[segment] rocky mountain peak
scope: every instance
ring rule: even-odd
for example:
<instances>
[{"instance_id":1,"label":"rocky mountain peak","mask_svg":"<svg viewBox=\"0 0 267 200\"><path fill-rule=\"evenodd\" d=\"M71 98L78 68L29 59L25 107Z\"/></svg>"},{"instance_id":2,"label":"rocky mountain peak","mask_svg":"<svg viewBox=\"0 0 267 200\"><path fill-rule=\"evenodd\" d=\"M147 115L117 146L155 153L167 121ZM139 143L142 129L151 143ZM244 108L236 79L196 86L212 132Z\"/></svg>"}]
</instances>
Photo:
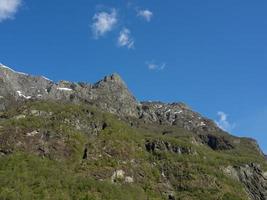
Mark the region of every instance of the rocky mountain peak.
<instances>
[{"instance_id":1,"label":"rocky mountain peak","mask_svg":"<svg viewBox=\"0 0 267 200\"><path fill-rule=\"evenodd\" d=\"M123 83L125 84L120 75L116 73L114 73L108 76L105 76L104 79L105 82L114 81L112 82Z\"/></svg>"},{"instance_id":2,"label":"rocky mountain peak","mask_svg":"<svg viewBox=\"0 0 267 200\"><path fill-rule=\"evenodd\" d=\"M44 77L38 77L15 71L7 66L1 65L0 70L0 94L2 97L0 103L0 109L4 109L10 105L10 102L17 101L26 101L32 99L65 101L78 102L86 102L94 104L103 110L122 116L131 116L138 117L138 113L137 109L138 102L128 89L125 83L119 75L115 73L105 77L104 79L94 84L80 83L80 84L67 81L61 81L58 83L54 83L50 80Z\"/></svg>"},{"instance_id":3,"label":"rocky mountain peak","mask_svg":"<svg viewBox=\"0 0 267 200\"><path fill-rule=\"evenodd\" d=\"M125 83L119 75L115 73L105 77L101 80L94 84L82 83L75 83L67 81L62 81L55 83L48 79L42 76L38 77L15 71L8 67L1 65L0 70L0 110L3 110L11 106L17 102L33 100L44 100L63 101L77 103L88 103L97 107L102 111L115 114L123 118L132 117L146 124L148 123L153 124L164 125L182 128L200 135L205 134L203 135L213 134L214 132L225 133L212 121L193 111L190 107L183 103L167 103L148 101L150 102L138 102L132 94ZM225 146L229 147L233 146L222 138L220 139L209 136L204 138L205 143L212 143L215 150L221 142L219 141L224 141Z\"/></svg>"},{"instance_id":4,"label":"rocky mountain peak","mask_svg":"<svg viewBox=\"0 0 267 200\"><path fill-rule=\"evenodd\" d=\"M138 112L137 107L139 103L136 99L132 94L125 83L122 79L118 74L115 73L108 76L105 76L103 80L101 80L93 85L91 91L92 94L96 97L94 102L98 105L103 108L109 112L116 114L118 114L121 116L127 116L138 117Z\"/></svg>"},{"instance_id":5,"label":"rocky mountain peak","mask_svg":"<svg viewBox=\"0 0 267 200\"><path fill-rule=\"evenodd\" d=\"M128 90L126 83L125 83L121 77L121 76L116 73L113 73L113 74L106 76L101 80L94 84L95 87L106 87L115 88L119 88L123 89Z\"/></svg>"},{"instance_id":6,"label":"rocky mountain peak","mask_svg":"<svg viewBox=\"0 0 267 200\"><path fill-rule=\"evenodd\" d=\"M199 114L193 111L186 104L182 103L143 102L139 103L129 90L127 86L120 76L116 73L106 76L101 80L94 84L80 83L75 83L67 81L61 81L58 83L54 83L48 79L43 77L37 77L15 71L3 65L1 65L2 70L0 70L0 81L2 81L0 88L0 95L3 97L0 102L0 108L5 108L13 101L26 101L32 99L49 100L77 102L86 102L92 104L105 111L124 117L134 117L143 120L147 123L155 123L181 127L197 133L206 132L213 132L219 130L215 123L203 117Z\"/></svg>"},{"instance_id":7,"label":"rocky mountain peak","mask_svg":"<svg viewBox=\"0 0 267 200\"><path fill-rule=\"evenodd\" d=\"M167 199L181 199L174 196L183 192L199 190L195 199L238 199L267 200L267 164L262 169L259 164L266 163L264 156L256 141L252 139L235 137L223 131L211 120L194 111L184 103L165 103L156 101L138 102L129 90L126 84L118 74L112 74L93 84L62 81L56 83L42 76L37 77L19 72L0 64L0 123L0 157L3 162L4 158L18 152L23 152L42 157L41 162L46 158L58 160L64 159L73 160L79 164L72 169L79 169L79 178L83 169L86 178L91 177L102 182L110 180L114 186L122 183L133 184L145 183L144 188L148 185L144 180L155 181L155 192L160 188L159 195L165 195ZM9 175L16 174L12 167L12 172L4 173L11 184ZM220 192L224 187L227 193L216 196L215 191ZM208 191L212 192L207 198L197 198L199 194L208 195ZM242 192L242 197L236 198L235 194L237 190ZM117 165L110 165L112 159L116 160ZM233 193L229 196L229 190L233 186ZM54 165L57 170L53 174L58 173L58 165ZM143 171L143 169L148 170L152 169L157 171ZM22 163L10 161L16 165ZM219 176L213 176L218 170ZM96 166L101 166L99 172ZM133 199L148 199L137 197ZM27 182L31 184L32 178ZM66 171L67 176L70 171ZM151 178L153 173L155 177Z\"/></svg>"}]
</instances>

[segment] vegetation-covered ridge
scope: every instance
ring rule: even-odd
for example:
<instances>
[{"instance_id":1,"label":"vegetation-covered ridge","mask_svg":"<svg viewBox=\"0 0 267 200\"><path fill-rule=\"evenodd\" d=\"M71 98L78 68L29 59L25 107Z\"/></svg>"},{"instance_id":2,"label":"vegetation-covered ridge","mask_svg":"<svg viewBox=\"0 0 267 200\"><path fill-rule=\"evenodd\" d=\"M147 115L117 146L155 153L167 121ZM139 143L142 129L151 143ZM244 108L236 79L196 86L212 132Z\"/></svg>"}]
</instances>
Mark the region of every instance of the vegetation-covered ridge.
<instances>
[{"instance_id":1,"label":"vegetation-covered ridge","mask_svg":"<svg viewBox=\"0 0 267 200\"><path fill-rule=\"evenodd\" d=\"M208 132L214 139L207 139L201 131L193 129L187 129L182 126L171 126L167 123L160 123L142 118L126 118L101 111L97 108L84 103L75 104L47 100L43 101L31 100L18 104L0 113L0 199L12 200L17 199L82 199L112 199L116 200L135 199L206 200L237 200L256 199L265 200L266 196L267 164L264 157L250 139L242 138L237 138L221 132ZM231 148L212 148L213 146L220 147L222 141L225 146L225 142L230 144Z\"/></svg>"}]
</instances>

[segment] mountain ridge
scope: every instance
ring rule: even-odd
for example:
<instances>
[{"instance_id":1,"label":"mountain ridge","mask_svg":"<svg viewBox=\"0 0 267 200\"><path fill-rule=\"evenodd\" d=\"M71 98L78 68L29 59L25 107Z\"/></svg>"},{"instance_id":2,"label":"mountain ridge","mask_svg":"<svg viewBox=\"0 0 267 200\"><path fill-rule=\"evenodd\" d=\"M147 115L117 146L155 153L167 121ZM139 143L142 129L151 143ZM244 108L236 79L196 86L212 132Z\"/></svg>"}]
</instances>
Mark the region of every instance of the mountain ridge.
<instances>
[{"instance_id":1,"label":"mountain ridge","mask_svg":"<svg viewBox=\"0 0 267 200\"><path fill-rule=\"evenodd\" d=\"M255 139L236 137L219 128L215 122L194 111L188 106L183 103L167 103L148 101L139 102L129 90L126 84L118 74L114 73L93 84L78 82L60 81L56 83L42 76L34 76L16 71L0 64L0 158L15 156L17 152L21 152L52 160L68 160L77 154L75 167L81 168L80 163L88 165L88 170L83 171L98 181L105 180L110 184L109 179L113 184L117 181L121 184L136 184L145 190L147 186L143 185L144 177L151 177L146 184L153 184L151 191L156 192L158 187L163 196L157 199L207 199L197 192L195 197L190 198L187 192L193 189L197 191L203 191L208 199L214 199L213 189L224 196L222 200L244 200L245 193L250 200L267 200L267 182L266 173L267 167L264 155ZM235 180L245 192L239 195L234 194L235 189L231 185ZM204 188L199 188L200 181L211 182ZM98 170L92 167L101 161L105 161ZM158 169L157 173L148 171L154 168ZM114 160L119 159L118 164L113 164ZM230 186L223 181L229 181ZM209 192L208 187L214 188ZM149 166L147 170L143 165ZM141 157L135 153L141 153ZM122 134L127 130L127 134ZM202 178L202 173L206 174ZM132 134L136 132L141 134ZM128 170L129 166L132 171ZM217 189L221 187L225 189Z\"/></svg>"},{"instance_id":2,"label":"mountain ridge","mask_svg":"<svg viewBox=\"0 0 267 200\"><path fill-rule=\"evenodd\" d=\"M61 80L56 83L49 79L43 76L33 76L29 74L21 72L18 72L0 63L0 83L2 80L2 88L0 85L0 93L2 97L0 100L0 110L8 107L8 103L3 96L8 95L7 101L14 102L18 101L39 100L49 100L64 101L76 103L83 102L95 105L103 111L115 114L125 118L131 117L140 119L144 123L153 123L164 124L172 126L177 126L193 132L199 135L203 143L207 144L215 150L233 148L232 142L225 140L224 135L228 133L218 127L216 123L213 121L192 110L186 104L178 102L168 103L153 101L145 101L139 102L129 90L126 84L119 74L115 73L106 76L102 79L94 83L72 82ZM247 138L249 139L263 156L263 153L254 139ZM208 134L206 133L221 132L220 136L213 137L212 134ZM6 89L9 94L4 94Z\"/></svg>"}]
</instances>

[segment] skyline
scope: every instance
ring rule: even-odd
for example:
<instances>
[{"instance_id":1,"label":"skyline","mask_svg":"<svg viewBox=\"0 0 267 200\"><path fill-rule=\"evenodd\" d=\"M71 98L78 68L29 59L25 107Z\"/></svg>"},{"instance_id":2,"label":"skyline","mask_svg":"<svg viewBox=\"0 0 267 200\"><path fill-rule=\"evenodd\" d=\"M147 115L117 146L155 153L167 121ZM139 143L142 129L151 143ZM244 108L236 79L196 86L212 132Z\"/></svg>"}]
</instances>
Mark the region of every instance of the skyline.
<instances>
[{"instance_id":1,"label":"skyline","mask_svg":"<svg viewBox=\"0 0 267 200\"><path fill-rule=\"evenodd\" d=\"M35 75L43 75L57 82L58 80L83 81L92 83L111 73L116 72L121 75L131 91L138 100L159 100L165 102L174 102L181 101L191 106L195 110L217 122L219 126L235 135L255 138L260 144L265 153L267 152L267 97L266 90L267 82L266 78L267 70L267 29L266 14L267 3L263 1L251 3L249 0L233 2L229 0L222 2L204 1L200 3L195 1L163 2L158 0L153 3L146 1L126 1L119 0L114 2L93 0L89 2L79 0L75 3L61 0L55 1L38 2L31 0L13 0L9 1L3 0L0 5L0 62L16 70Z\"/></svg>"}]
</instances>

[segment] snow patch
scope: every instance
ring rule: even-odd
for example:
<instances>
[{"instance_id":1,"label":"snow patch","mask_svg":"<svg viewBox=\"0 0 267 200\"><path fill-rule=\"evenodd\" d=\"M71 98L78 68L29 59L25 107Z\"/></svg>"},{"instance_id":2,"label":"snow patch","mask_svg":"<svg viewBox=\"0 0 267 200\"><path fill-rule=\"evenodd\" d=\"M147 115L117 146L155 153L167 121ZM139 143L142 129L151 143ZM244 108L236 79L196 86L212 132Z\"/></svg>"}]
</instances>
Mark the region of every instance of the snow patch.
<instances>
[{"instance_id":1,"label":"snow patch","mask_svg":"<svg viewBox=\"0 0 267 200\"><path fill-rule=\"evenodd\" d=\"M69 88L60 87L56 88L61 91L73 91L73 90Z\"/></svg>"},{"instance_id":2,"label":"snow patch","mask_svg":"<svg viewBox=\"0 0 267 200\"><path fill-rule=\"evenodd\" d=\"M42 78L48 81L53 82L52 80L44 76L41 76Z\"/></svg>"},{"instance_id":3,"label":"snow patch","mask_svg":"<svg viewBox=\"0 0 267 200\"><path fill-rule=\"evenodd\" d=\"M5 97L1 96L0 95L0 99L3 99Z\"/></svg>"},{"instance_id":4,"label":"snow patch","mask_svg":"<svg viewBox=\"0 0 267 200\"><path fill-rule=\"evenodd\" d=\"M18 72L12 69L11 68L4 65L0 63L0 67L4 68L15 73L23 75L28 76L28 74L22 72Z\"/></svg>"},{"instance_id":5,"label":"snow patch","mask_svg":"<svg viewBox=\"0 0 267 200\"><path fill-rule=\"evenodd\" d=\"M202 123L201 121L200 126L206 126L206 125L203 121Z\"/></svg>"},{"instance_id":6,"label":"snow patch","mask_svg":"<svg viewBox=\"0 0 267 200\"><path fill-rule=\"evenodd\" d=\"M21 91L16 91L20 97L22 97L26 99L31 99L33 97L29 96L25 96L24 93L23 95Z\"/></svg>"}]
</instances>

